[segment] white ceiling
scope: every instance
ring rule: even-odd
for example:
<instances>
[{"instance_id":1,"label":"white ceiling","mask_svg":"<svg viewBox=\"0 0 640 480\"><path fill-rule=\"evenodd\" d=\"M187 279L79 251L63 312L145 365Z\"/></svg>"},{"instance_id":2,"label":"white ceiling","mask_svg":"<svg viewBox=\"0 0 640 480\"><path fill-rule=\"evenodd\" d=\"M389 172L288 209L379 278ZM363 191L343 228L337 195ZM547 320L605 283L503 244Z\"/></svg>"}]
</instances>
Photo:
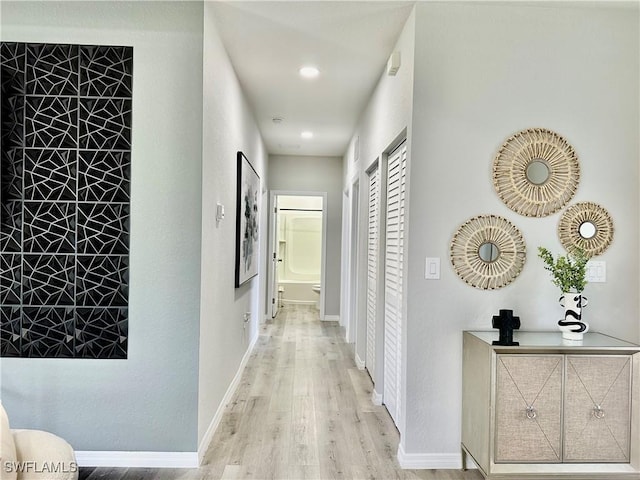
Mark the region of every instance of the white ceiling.
<instances>
[{"instance_id":1,"label":"white ceiling","mask_svg":"<svg viewBox=\"0 0 640 480\"><path fill-rule=\"evenodd\" d=\"M343 156L361 113L385 67L389 56L415 2L397 1L252 1L224 1L212 2L221 35L246 96L253 109L269 154L298 155ZM311 80L302 78L298 73L300 67L309 63L318 67L321 75ZM300 133L305 130L313 131L313 139L302 139ZM284 120L278 125L271 120L278 116Z\"/></svg>"}]
</instances>

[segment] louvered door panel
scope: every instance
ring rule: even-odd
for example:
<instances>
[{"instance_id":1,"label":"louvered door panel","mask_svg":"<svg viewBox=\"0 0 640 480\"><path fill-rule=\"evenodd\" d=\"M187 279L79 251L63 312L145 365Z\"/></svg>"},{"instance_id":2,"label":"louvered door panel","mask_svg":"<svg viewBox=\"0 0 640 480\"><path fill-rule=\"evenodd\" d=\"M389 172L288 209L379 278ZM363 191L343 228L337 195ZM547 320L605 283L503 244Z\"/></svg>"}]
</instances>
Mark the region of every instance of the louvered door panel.
<instances>
[{"instance_id":1,"label":"louvered door panel","mask_svg":"<svg viewBox=\"0 0 640 480\"><path fill-rule=\"evenodd\" d=\"M631 376L631 356L601 356L597 355L585 356L567 356L566 374L564 424L565 433L564 438L565 462L629 462L630 454Z\"/></svg>"},{"instance_id":2,"label":"louvered door panel","mask_svg":"<svg viewBox=\"0 0 640 480\"><path fill-rule=\"evenodd\" d=\"M384 346L384 386L383 401L395 423L399 423L400 414L401 376L401 360L403 273L404 213L406 178L406 147L404 143L388 157L387 176L386 219L385 240L384 309L384 329L385 333Z\"/></svg>"},{"instance_id":3,"label":"louvered door panel","mask_svg":"<svg viewBox=\"0 0 640 480\"><path fill-rule=\"evenodd\" d=\"M374 170L370 172L369 177L368 239L367 260L367 319L366 323L367 327L365 367L369 373L372 379L375 379L375 351L377 303L378 255L379 225L380 175L378 165Z\"/></svg>"}]
</instances>

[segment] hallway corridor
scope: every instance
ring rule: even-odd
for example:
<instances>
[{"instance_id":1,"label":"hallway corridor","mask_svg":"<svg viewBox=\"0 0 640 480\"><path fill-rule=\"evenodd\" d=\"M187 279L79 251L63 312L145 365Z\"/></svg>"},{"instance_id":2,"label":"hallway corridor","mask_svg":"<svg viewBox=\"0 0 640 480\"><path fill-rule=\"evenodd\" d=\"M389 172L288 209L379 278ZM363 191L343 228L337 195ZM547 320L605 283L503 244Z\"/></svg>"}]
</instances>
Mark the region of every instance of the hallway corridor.
<instances>
[{"instance_id":1,"label":"hallway corridor","mask_svg":"<svg viewBox=\"0 0 640 480\"><path fill-rule=\"evenodd\" d=\"M239 387L229 404L200 469L189 470L167 469L82 469L81 480L125 480L268 479L373 479L377 480L396 479L476 480L482 479L478 471L439 470L401 470L396 459L399 436L384 407L371 404L372 385L367 373L356 368L350 346L346 344L338 322L319 322L316 308L305 306L288 306L280 310L276 319L263 325L258 342L247 364Z\"/></svg>"}]
</instances>

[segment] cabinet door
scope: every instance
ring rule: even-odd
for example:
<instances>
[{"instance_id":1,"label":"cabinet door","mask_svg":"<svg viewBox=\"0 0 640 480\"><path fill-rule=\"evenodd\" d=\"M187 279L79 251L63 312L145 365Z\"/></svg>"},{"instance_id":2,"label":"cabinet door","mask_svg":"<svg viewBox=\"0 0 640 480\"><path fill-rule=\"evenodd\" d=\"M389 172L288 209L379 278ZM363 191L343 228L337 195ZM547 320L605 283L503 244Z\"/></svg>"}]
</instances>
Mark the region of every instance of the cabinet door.
<instances>
[{"instance_id":1,"label":"cabinet door","mask_svg":"<svg viewBox=\"0 0 640 480\"><path fill-rule=\"evenodd\" d=\"M629 462L630 446L630 427L631 357L626 355L610 356L591 355L587 356L567 355L564 418L564 461L569 462Z\"/></svg>"},{"instance_id":2,"label":"cabinet door","mask_svg":"<svg viewBox=\"0 0 640 480\"><path fill-rule=\"evenodd\" d=\"M553 463L560 462L562 458L561 449L562 372L563 368L563 355L498 355L496 377L495 440L495 463L532 463L536 462Z\"/></svg>"}]
</instances>

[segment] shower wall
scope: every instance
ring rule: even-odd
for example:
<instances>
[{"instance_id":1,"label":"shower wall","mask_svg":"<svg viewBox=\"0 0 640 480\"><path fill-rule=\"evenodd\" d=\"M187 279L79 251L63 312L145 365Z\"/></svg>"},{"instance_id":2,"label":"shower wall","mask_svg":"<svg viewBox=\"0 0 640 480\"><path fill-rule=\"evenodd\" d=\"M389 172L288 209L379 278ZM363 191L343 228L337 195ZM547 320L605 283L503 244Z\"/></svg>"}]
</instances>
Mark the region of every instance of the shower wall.
<instances>
[{"instance_id":1,"label":"shower wall","mask_svg":"<svg viewBox=\"0 0 640 480\"><path fill-rule=\"evenodd\" d=\"M279 257L282 261L279 264L278 276L279 286L282 292L283 303L316 303L319 295L312 290L312 286L321 283L322 235L322 212L321 197L320 201L319 210L308 209L310 210L292 208L279 210L279 231L278 235L279 245Z\"/></svg>"},{"instance_id":2,"label":"shower wall","mask_svg":"<svg viewBox=\"0 0 640 480\"><path fill-rule=\"evenodd\" d=\"M65 357L92 358L127 358L129 250L129 203L133 51L131 47L2 42L1 46L1 104L0 275L1 355L6 356L40 358Z\"/></svg>"}]
</instances>

